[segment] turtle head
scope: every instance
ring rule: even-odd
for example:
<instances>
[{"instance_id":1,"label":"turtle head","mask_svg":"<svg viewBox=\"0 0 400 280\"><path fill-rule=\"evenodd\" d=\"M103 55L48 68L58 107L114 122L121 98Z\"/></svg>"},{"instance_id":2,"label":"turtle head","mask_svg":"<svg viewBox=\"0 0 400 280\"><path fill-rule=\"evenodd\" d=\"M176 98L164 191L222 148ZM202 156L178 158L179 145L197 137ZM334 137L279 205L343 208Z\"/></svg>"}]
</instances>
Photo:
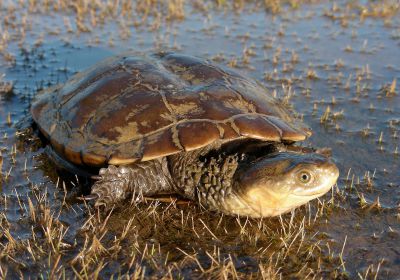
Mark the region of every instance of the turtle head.
<instances>
[{"instance_id":1,"label":"turtle head","mask_svg":"<svg viewBox=\"0 0 400 280\"><path fill-rule=\"evenodd\" d=\"M236 214L257 217L275 216L286 212L328 192L338 179L339 171L335 164L326 156L316 153L306 153L280 152L275 154L262 157L252 162L239 165L234 177L234 182L232 186L232 194L234 194L225 200L225 212L230 212Z\"/></svg>"}]
</instances>

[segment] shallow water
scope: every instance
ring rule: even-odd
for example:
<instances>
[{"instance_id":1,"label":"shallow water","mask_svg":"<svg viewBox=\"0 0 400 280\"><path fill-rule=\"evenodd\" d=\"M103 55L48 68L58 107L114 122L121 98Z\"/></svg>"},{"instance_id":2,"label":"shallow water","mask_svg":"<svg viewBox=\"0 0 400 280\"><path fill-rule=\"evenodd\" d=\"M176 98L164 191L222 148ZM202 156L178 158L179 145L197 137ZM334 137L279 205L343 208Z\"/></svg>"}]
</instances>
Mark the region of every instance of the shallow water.
<instances>
[{"instance_id":1,"label":"shallow water","mask_svg":"<svg viewBox=\"0 0 400 280\"><path fill-rule=\"evenodd\" d=\"M28 29L21 49L16 41L10 40L6 50L14 54L15 62L0 59L0 73L5 73L5 80L14 82L14 91L0 94L0 149L3 156L0 207L1 234L0 276L33 276L93 276L95 264L100 266L99 275L104 278L124 273L158 277L165 275L189 277L199 276L218 277L227 273L230 278L272 276L263 272L262 267L272 267L283 276L303 278L311 277L366 278L378 275L379 279L399 279L400 263L400 155L398 150L400 121L400 18L396 10L396 1L360 1L349 7L346 1L337 1L337 5L322 1L316 4L300 4L297 9L287 8L275 15L266 10L262 4L247 4L237 13L226 7L204 11L195 5L185 5L185 20L159 21L150 16L146 24L119 27L128 24L117 17L91 27L91 33L77 33L73 12L32 13L27 17L34 28ZM281 98L287 100L313 130L313 136L304 144L316 147L330 147L341 172L337 187L323 198L326 204L323 214L315 214L321 203L313 202L297 211L295 228L301 232L303 215L307 225L302 241L317 251L301 249L300 239L285 232L285 227L290 231L291 214L285 215L282 221L271 219L260 227L257 220L237 219L203 211L192 204L173 206L154 202L141 203L136 207L116 210L110 217L106 226L97 225L104 235L98 238L107 250L103 251L94 245L90 214L83 202L75 199L80 188L63 188L35 132L17 136L17 127L27 127L30 103L39 89L63 82L75 73L107 57L126 51L145 52L155 49L170 49L215 60L219 63L232 66L263 83ZM362 7L384 6L394 3L389 13L361 17ZM287 236L299 248L283 258L285 242ZM88 262L94 268L85 268L80 252L93 256ZM23 14L29 7L17 7L16 22L22 22ZM134 221L127 237L120 237L132 216ZM65 18L70 18L73 32L66 32ZM58 223L49 226L49 213L53 213ZM49 227L55 231L69 229L63 234L45 230ZM120 35L128 30L131 35L123 40ZM57 247L53 238L62 240L63 246ZM116 250L115 235L122 238ZM32 208L36 208L39 218L33 218ZM329 106L330 112L326 119L322 117ZM15 246L7 233L7 229L15 240ZM280 268L269 264L274 259ZM26 249L31 243L33 253ZM6 3L0 11L6 13ZM80 184L72 177L73 184Z\"/></svg>"}]
</instances>

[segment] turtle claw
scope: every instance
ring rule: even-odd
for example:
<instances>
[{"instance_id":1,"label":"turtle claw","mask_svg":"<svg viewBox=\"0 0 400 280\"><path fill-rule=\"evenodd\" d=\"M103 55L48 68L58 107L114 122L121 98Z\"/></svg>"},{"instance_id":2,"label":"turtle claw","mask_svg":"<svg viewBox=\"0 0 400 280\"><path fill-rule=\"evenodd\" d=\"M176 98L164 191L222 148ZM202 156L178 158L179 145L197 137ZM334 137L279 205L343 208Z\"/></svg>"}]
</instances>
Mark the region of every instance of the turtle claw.
<instances>
[{"instance_id":1,"label":"turtle claw","mask_svg":"<svg viewBox=\"0 0 400 280\"><path fill-rule=\"evenodd\" d=\"M78 198L78 199L87 201L91 201L97 199L98 197L98 195L96 194L88 194L90 195L83 196Z\"/></svg>"},{"instance_id":2,"label":"turtle claw","mask_svg":"<svg viewBox=\"0 0 400 280\"><path fill-rule=\"evenodd\" d=\"M101 168L98 175L91 178L97 180L92 187L91 193L86 200L95 200L94 207L101 207L110 208L115 204L121 201L127 197L131 181L130 178L129 168L125 167L118 167L111 165L107 168Z\"/></svg>"}]
</instances>

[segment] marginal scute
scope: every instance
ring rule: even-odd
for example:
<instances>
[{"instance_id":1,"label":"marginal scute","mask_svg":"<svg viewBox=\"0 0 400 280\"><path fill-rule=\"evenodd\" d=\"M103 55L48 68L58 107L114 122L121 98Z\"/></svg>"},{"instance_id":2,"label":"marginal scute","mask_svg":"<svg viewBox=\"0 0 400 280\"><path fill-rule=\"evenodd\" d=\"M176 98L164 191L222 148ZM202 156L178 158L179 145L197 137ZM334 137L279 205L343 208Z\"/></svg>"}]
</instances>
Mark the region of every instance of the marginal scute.
<instances>
[{"instance_id":1,"label":"marginal scute","mask_svg":"<svg viewBox=\"0 0 400 280\"><path fill-rule=\"evenodd\" d=\"M231 139L235 139L241 136L240 135L232 126L232 123L226 122L228 123L219 123L219 126L223 133L221 138L225 139L226 140Z\"/></svg>"},{"instance_id":2,"label":"marginal scute","mask_svg":"<svg viewBox=\"0 0 400 280\"><path fill-rule=\"evenodd\" d=\"M220 133L215 123L207 121L200 121L198 122L193 122L183 123L177 126L179 141L186 151L189 151L203 147L215 141L220 138Z\"/></svg>"},{"instance_id":3,"label":"marginal scute","mask_svg":"<svg viewBox=\"0 0 400 280\"><path fill-rule=\"evenodd\" d=\"M47 131L46 129L39 127L40 132L42 133L45 138L51 140L50 136Z\"/></svg>"},{"instance_id":4,"label":"marginal scute","mask_svg":"<svg viewBox=\"0 0 400 280\"><path fill-rule=\"evenodd\" d=\"M136 162L140 159L128 157L119 157L118 155L114 155L108 160L108 164L115 165L128 165Z\"/></svg>"},{"instance_id":5,"label":"marginal scute","mask_svg":"<svg viewBox=\"0 0 400 280\"><path fill-rule=\"evenodd\" d=\"M82 158L83 162L85 165L98 167L103 165L106 160L106 157L104 156L98 155L91 153L90 153L87 152L82 154Z\"/></svg>"},{"instance_id":6,"label":"marginal scute","mask_svg":"<svg viewBox=\"0 0 400 280\"><path fill-rule=\"evenodd\" d=\"M35 103L35 106L32 107L32 114L33 118L37 123L45 108L47 104L48 104L47 99L43 98L41 99L39 99L38 102ZM48 96L47 94L46 96Z\"/></svg>"},{"instance_id":7,"label":"marginal scute","mask_svg":"<svg viewBox=\"0 0 400 280\"><path fill-rule=\"evenodd\" d=\"M142 161L145 161L180 152L181 150L174 142L173 136L174 137L173 133L171 129L166 129L156 133L152 134L148 136L143 139L143 152Z\"/></svg>"},{"instance_id":8,"label":"marginal scute","mask_svg":"<svg viewBox=\"0 0 400 280\"><path fill-rule=\"evenodd\" d=\"M299 131L301 130L295 128L287 123L276 117L272 116L265 116L264 118L272 123L277 127L279 128L282 134L282 140L295 141L300 141L304 140L309 136L307 132L308 131Z\"/></svg>"},{"instance_id":9,"label":"marginal scute","mask_svg":"<svg viewBox=\"0 0 400 280\"><path fill-rule=\"evenodd\" d=\"M234 123L239 129L241 135L249 138L258 139L266 141L274 141L279 142L281 139L281 131L275 126L269 122L264 119L262 115L243 115L245 116L240 116L234 119Z\"/></svg>"},{"instance_id":10,"label":"marginal scute","mask_svg":"<svg viewBox=\"0 0 400 280\"><path fill-rule=\"evenodd\" d=\"M143 150L142 148L144 144L144 138L138 138L138 139L123 143L119 143L118 145L112 145L108 146L106 152L108 159L108 163L115 165L121 165L133 163L141 160L143 155ZM104 151L106 150L101 150Z\"/></svg>"},{"instance_id":11,"label":"marginal scute","mask_svg":"<svg viewBox=\"0 0 400 280\"><path fill-rule=\"evenodd\" d=\"M71 148L67 146L64 151L64 155L66 159L76 165L83 165L83 163L81 157L81 152L75 151L71 149Z\"/></svg>"},{"instance_id":12,"label":"marginal scute","mask_svg":"<svg viewBox=\"0 0 400 280\"><path fill-rule=\"evenodd\" d=\"M50 143L52 147L58 154L63 155L64 153L65 146L63 144L59 143L52 138L50 138Z\"/></svg>"},{"instance_id":13,"label":"marginal scute","mask_svg":"<svg viewBox=\"0 0 400 280\"><path fill-rule=\"evenodd\" d=\"M109 164L123 165L139 161L145 161L177 153L201 148L218 140L231 141L240 138L252 138L264 141L302 141L310 135L310 131L297 123L290 115L287 109L260 84L229 69L195 57L173 53L157 53L144 56L133 56L127 55L110 58L73 77L63 85L58 85L47 89L40 93L32 106L32 115L39 128L59 155L77 165L98 166Z\"/></svg>"}]
</instances>

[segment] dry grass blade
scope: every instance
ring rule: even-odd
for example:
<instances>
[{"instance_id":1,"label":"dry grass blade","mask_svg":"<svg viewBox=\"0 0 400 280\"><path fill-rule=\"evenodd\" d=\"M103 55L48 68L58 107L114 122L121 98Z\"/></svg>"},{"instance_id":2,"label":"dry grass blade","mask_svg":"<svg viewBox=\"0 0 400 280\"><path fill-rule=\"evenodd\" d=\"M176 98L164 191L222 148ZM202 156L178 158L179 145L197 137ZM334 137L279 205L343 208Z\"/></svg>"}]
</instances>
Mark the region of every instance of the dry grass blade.
<instances>
[{"instance_id":1,"label":"dry grass blade","mask_svg":"<svg viewBox=\"0 0 400 280\"><path fill-rule=\"evenodd\" d=\"M393 80L390 86L388 92L387 90L386 96L395 95L396 93L396 86L397 82L396 78L394 79Z\"/></svg>"},{"instance_id":2,"label":"dry grass blade","mask_svg":"<svg viewBox=\"0 0 400 280\"><path fill-rule=\"evenodd\" d=\"M213 237L215 240L219 240L219 238L213 233L202 219L199 219L199 220L204 226L207 230Z\"/></svg>"}]
</instances>

